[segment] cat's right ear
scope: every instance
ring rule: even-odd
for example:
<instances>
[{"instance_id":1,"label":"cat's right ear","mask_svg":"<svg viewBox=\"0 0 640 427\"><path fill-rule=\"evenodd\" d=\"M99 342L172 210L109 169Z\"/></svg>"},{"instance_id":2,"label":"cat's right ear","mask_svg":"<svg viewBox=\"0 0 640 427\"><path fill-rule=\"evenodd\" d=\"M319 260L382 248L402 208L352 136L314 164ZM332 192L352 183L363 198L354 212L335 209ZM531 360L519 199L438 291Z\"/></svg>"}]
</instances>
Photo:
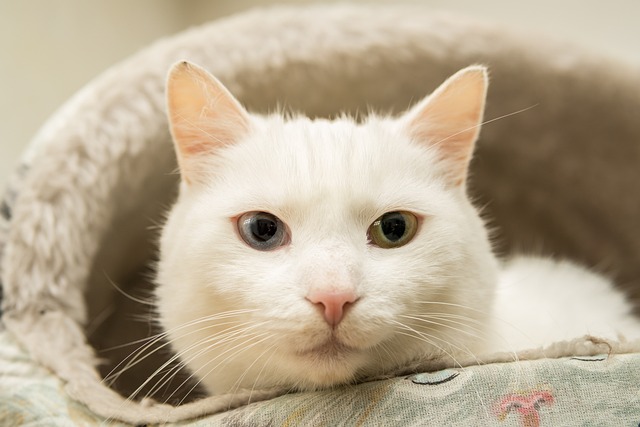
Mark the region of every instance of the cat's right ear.
<instances>
[{"instance_id":1,"label":"cat's right ear","mask_svg":"<svg viewBox=\"0 0 640 427\"><path fill-rule=\"evenodd\" d=\"M235 143L248 132L250 121L249 114L229 91L212 75L196 65L184 61L174 65L169 73L167 85L167 107L169 123L174 142L182 179L188 185L198 181L206 175L207 158L219 148Z\"/></svg>"},{"instance_id":2,"label":"cat's right ear","mask_svg":"<svg viewBox=\"0 0 640 427\"><path fill-rule=\"evenodd\" d=\"M406 130L415 140L435 150L445 166L447 182L455 186L464 186L466 179L467 171L476 140L479 134L483 116L488 82L487 71L485 67L476 65L468 67L456 73L448 79L434 92L407 112L403 118Z\"/></svg>"}]
</instances>

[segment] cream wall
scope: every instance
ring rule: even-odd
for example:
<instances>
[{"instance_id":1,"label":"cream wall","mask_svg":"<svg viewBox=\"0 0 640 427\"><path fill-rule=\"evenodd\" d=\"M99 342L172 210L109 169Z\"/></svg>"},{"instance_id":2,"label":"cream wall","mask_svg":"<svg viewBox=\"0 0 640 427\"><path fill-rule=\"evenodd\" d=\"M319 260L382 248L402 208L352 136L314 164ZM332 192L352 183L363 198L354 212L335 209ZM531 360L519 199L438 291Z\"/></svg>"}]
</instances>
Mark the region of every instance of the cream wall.
<instances>
[{"instance_id":1,"label":"cream wall","mask_svg":"<svg viewBox=\"0 0 640 427\"><path fill-rule=\"evenodd\" d=\"M188 27L255 6L280 3L296 4L313 3L307 0L288 1L230 0L211 1L197 0L90 0L0 0L0 188L4 186L8 174L15 166L25 145L47 117L80 87L105 68L143 47L158 37L171 34ZM640 1L636 0L538 0L534 2L458 0L416 0L410 1L433 9L446 10L486 19L588 45L613 55L625 57L640 64ZM393 0L377 0L368 3L394 3Z\"/></svg>"}]
</instances>

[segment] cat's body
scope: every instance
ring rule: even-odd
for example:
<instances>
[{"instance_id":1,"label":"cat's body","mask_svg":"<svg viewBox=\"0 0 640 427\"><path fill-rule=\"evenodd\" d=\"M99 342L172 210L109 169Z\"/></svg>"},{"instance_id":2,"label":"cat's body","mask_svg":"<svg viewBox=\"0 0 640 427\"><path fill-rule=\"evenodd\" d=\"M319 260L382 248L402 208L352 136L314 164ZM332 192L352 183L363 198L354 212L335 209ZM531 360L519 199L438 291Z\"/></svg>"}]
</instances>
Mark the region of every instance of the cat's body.
<instances>
[{"instance_id":1,"label":"cat's body","mask_svg":"<svg viewBox=\"0 0 640 427\"><path fill-rule=\"evenodd\" d=\"M162 234L157 293L159 317L177 354L211 393L276 386L305 389L323 388L386 372L420 358L465 356L502 350L515 351L600 331L590 329L589 319L609 327L603 332L640 333L640 324L629 316L629 305L605 280L565 263L558 267L548 261L528 260L502 269L494 255L483 223L464 190L467 169L482 117L487 75L482 67L470 67L455 75L432 95L399 118L371 117L359 125L348 117L332 121L249 115L218 81L196 67L185 63L175 66L169 80L169 114L183 180L179 200L173 208ZM559 304L546 304L551 295L557 289ZM575 316L568 317L567 306L575 307ZM595 305L591 294L604 295ZM591 293L579 292L587 282Z\"/></svg>"},{"instance_id":2,"label":"cat's body","mask_svg":"<svg viewBox=\"0 0 640 427\"><path fill-rule=\"evenodd\" d=\"M629 303L619 291L614 290L610 280L567 261L555 261L547 258L529 257L516 257L505 263L501 269L495 295L494 311L491 328L493 346L484 350L485 352L498 350L515 351L542 346L587 335L615 340L640 338L640 322L631 313L631 307Z\"/></svg>"}]
</instances>

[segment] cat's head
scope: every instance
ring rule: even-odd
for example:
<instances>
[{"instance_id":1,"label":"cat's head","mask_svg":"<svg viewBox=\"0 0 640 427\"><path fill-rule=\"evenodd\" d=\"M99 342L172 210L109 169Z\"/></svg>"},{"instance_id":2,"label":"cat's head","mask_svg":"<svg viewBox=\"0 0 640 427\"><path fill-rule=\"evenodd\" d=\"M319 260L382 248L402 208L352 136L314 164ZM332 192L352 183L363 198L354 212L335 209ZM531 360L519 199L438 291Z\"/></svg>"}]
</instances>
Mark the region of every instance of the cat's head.
<instances>
[{"instance_id":1,"label":"cat's head","mask_svg":"<svg viewBox=\"0 0 640 427\"><path fill-rule=\"evenodd\" d=\"M218 80L193 64L177 63L168 79L168 112L182 179L179 199L172 210L162 234L157 293L159 318L180 358L211 392L224 392L239 387L284 386L309 390L352 381L360 376L380 374L417 358L472 352L483 334L482 327L491 305L496 267L483 223L469 201L465 189L466 175L483 113L487 81L485 69L477 65L458 72L432 94L398 118L371 116L360 124L346 117L332 121L250 115Z\"/></svg>"}]
</instances>

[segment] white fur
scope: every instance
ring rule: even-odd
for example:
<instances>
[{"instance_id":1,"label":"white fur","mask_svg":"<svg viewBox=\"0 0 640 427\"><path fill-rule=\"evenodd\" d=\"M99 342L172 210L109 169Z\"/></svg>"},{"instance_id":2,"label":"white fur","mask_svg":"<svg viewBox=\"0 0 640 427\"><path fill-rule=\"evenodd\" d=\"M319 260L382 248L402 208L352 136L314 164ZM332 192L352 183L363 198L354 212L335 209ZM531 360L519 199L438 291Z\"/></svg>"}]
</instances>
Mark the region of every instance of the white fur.
<instances>
[{"instance_id":1,"label":"white fur","mask_svg":"<svg viewBox=\"0 0 640 427\"><path fill-rule=\"evenodd\" d=\"M631 306L620 292L614 290L610 281L581 267L566 261L557 262L549 259L529 257L519 257L511 260L503 266L496 293L492 330L494 334L492 350L514 351L541 346L582 336L587 334L602 338L617 339L623 338L630 339L640 337L640 323L631 314Z\"/></svg>"}]
</instances>

